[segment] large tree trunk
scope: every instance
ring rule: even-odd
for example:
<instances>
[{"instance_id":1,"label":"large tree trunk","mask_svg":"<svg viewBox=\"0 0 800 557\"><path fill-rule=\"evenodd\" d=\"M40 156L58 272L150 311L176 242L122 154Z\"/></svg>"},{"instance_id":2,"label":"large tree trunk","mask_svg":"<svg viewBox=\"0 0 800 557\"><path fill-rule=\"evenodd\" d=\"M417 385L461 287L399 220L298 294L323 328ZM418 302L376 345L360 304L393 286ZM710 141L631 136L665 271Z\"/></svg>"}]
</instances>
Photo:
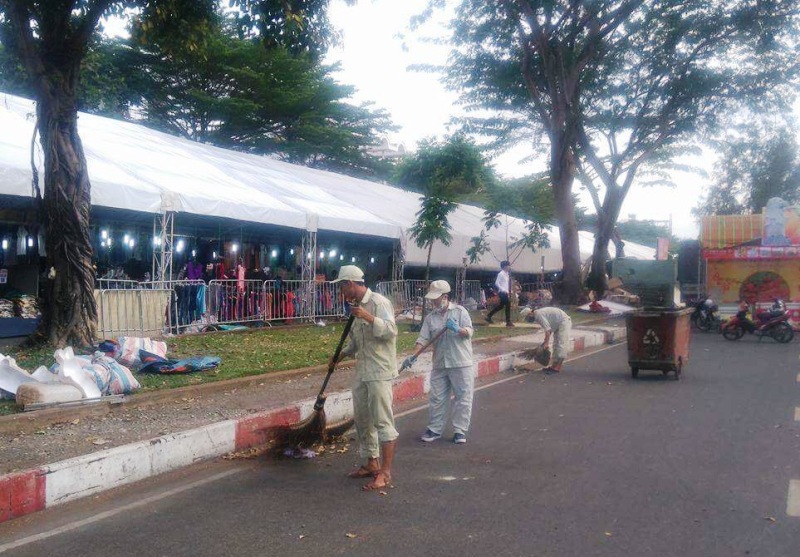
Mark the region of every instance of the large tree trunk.
<instances>
[{"instance_id":1,"label":"large tree trunk","mask_svg":"<svg viewBox=\"0 0 800 557\"><path fill-rule=\"evenodd\" d=\"M608 284L606 269L606 265L608 258L608 247L614 232L624 198L623 189L613 183L606 183L606 195L602 206L598 213L598 219L590 271L587 281L588 288L595 291L597 300L602 298L607 290Z\"/></svg>"},{"instance_id":2,"label":"large tree trunk","mask_svg":"<svg viewBox=\"0 0 800 557\"><path fill-rule=\"evenodd\" d=\"M54 80L41 88L37 107L38 125L45 161L43 207L45 220L48 278L45 290L44 317L41 330L51 344L58 345L88 346L94 341L97 324L97 308L94 296L94 272L92 264L92 248L89 234L90 206L90 185L84 152L77 130L77 109L75 97L75 83L72 79Z\"/></svg>"},{"instance_id":3,"label":"large tree trunk","mask_svg":"<svg viewBox=\"0 0 800 557\"><path fill-rule=\"evenodd\" d=\"M583 302L584 296L581 281L581 265L577 222L572 194L572 186L575 174L575 163L573 150L564 140L564 135L554 141L551 137L551 153L550 172L555 203L555 211L559 226L561 245L563 280L560 295L561 303L576 304Z\"/></svg>"}]
</instances>

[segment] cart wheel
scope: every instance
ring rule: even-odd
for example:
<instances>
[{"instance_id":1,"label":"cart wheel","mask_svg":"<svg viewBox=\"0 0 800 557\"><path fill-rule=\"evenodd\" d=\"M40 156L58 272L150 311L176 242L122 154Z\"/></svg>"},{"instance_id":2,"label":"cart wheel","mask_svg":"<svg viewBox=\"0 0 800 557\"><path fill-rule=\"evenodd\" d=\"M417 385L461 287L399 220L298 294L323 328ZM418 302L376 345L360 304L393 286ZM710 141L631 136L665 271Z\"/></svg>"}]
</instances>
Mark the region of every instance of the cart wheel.
<instances>
[{"instance_id":1,"label":"cart wheel","mask_svg":"<svg viewBox=\"0 0 800 557\"><path fill-rule=\"evenodd\" d=\"M638 367L631 366L631 374L632 378L636 378L638 377L639 369Z\"/></svg>"},{"instance_id":2,"label":"cart wheel","mask_svg":"<svg viewBox=\"0 0 800 557\"><path fill-rule=\"evenodd\" d=\"M679 356L675 371L675 377L674 377L676 381L680 379L680 376L682 368L682 358L683 357Z\"/></svg>"}]
</instances>

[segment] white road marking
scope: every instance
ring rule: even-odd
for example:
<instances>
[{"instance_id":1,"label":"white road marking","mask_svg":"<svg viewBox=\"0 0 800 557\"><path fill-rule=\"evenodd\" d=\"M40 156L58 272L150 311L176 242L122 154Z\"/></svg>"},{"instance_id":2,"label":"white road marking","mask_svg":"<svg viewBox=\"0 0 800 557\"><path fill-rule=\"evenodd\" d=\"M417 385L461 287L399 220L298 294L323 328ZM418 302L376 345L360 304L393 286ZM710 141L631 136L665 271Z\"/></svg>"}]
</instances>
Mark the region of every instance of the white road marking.
<instances>
[{"instance_id":1,"label":"white road marking","mask_svg":"<svg viewBox=\"0 0 800 557\"><path fill-rule=\"evenodd\" d=\"M212 476L141 500L118 508L94 515L85 519L73 522L46 532L26 537L16 541L0 545L0 553L55 536L101 521L127 511L150 504L200 486L217 481L226 477L242 472L242 469L233 469Z\"/></svg>"},{"instance_id":2,"label":"white road marking","mask_svg":"<svg viewBox=\"0 0 800 557\"><path fill-rule=\"evenodd\" d=\"M795 407L794 418L795 421L800 421L800 407Z\"/></svg>"},{"instance_id":3,"label":"white road marking","mask_svg":"<svg viewBox=\"0 0 800 557\"><path fill-rule=\"evenodd\" d=\"M787 500L787 515L793 517L800 517L800 480L790 480L790 482Z\"/></svg>"}]
</instances>

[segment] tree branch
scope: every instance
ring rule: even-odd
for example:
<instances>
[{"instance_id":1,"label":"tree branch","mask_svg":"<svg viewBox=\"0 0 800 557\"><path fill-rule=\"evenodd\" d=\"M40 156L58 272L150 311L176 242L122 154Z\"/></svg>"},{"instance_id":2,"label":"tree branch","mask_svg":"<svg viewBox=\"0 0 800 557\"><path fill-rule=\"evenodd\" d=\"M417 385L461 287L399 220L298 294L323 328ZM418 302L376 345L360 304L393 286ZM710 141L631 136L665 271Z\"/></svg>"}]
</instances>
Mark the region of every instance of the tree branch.
<instances>
[{"instance_id":1,"label":"tree branch","mask_svg":"<svg viewBox=\"0 0 800 557\"><path fill-rule=\"evenodd\" d=\"M95 2L89 4L87 11L72 40L72 46L81 50L85 49L87 44L98 24L101 17L115 0L95 0Z\"/></svg>"}]
</instances>

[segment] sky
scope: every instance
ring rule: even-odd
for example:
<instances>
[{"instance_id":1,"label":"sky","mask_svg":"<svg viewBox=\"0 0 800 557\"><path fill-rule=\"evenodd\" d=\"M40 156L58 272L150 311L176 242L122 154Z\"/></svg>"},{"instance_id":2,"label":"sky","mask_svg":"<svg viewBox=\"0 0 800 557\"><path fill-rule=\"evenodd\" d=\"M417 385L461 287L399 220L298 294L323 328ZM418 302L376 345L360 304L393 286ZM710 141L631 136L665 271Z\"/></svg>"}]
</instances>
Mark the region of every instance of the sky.
<instances>
[{"instance_id":1,"label":"sky","mask_svg":"<svg viewBox=\"0 0 800 557\"><path fill-rule=\"evenodd\" d=\"M459 113L455 94L446 89L437 75L410 70L409 66L416 64L446 64L448 50L445 45L435 45L423 39L432 36L445 36L444 20L439 20L427 25L422 31L411 31L408 24L411 17L423 10L427 0L359 0L353 7L340 0L333 0L329 12L333 25L342 32L342 44L328 52L327 62L339 62L341 70L337 75L339 81L357 87L355 102L371 101L388 111L400 129L388 138L394 143L402 143L411 151L422 138L442 137L455 129L448 126L450 119ZM632 188L622 209L621 220L627 220L631 214L640 220L647 219L662 221L672 220L673 233L680 238L697 238L698 227L691 213L708 179L696 175L676 172L671 178L677 187L660 187ZM516 177L546 170L546 161L517 162L525 157L526 149L524 145L511 153L492 161L498 172L504 177ZM594 213L588 195L582 204Z\"/></svg>"},{"instance_id":2,"label":"sky","mask_svg":"<svg viewBox=\"0 0 800 557\"><path fill-rule=\"evenodd\" d=\"M429 38L446 36L446 16L439 16L419 30L413 32L409 27L410 18L423 10L428 0L357 0L353 6L342 0L331 0L329 15L333 24L342 34L341 44L329 51L325 61L340 64L341 69L335 76L341 83L356 86L355 102L373 102L376 106L387 110L400 129L388 137L391 142L404 144L407 149L413 150L419 141L426 138L441 138L457 129L449 124L451 119L460 113L456 94L446 89L436 74L417 72L408 67L417 64L444 65L447 61L448 49L446 45L432 44ZM672 221L673 234L680 238L697 238L698 225L690 213L708 180L696 175L676 172L671 179L677 184L675 188L661 187L631 188L621 212L621 220L627 220L633 215L640 220ZM527 147L521 146L491 162L500 175L509 178L527 175L546 170L546 161L519 162L528 155ZM110 19L106 32L112 35L125 34L124 21ZM580 198L584 207L594 212L589 195L585 194Z\"/></svg>"}]
</instances>

